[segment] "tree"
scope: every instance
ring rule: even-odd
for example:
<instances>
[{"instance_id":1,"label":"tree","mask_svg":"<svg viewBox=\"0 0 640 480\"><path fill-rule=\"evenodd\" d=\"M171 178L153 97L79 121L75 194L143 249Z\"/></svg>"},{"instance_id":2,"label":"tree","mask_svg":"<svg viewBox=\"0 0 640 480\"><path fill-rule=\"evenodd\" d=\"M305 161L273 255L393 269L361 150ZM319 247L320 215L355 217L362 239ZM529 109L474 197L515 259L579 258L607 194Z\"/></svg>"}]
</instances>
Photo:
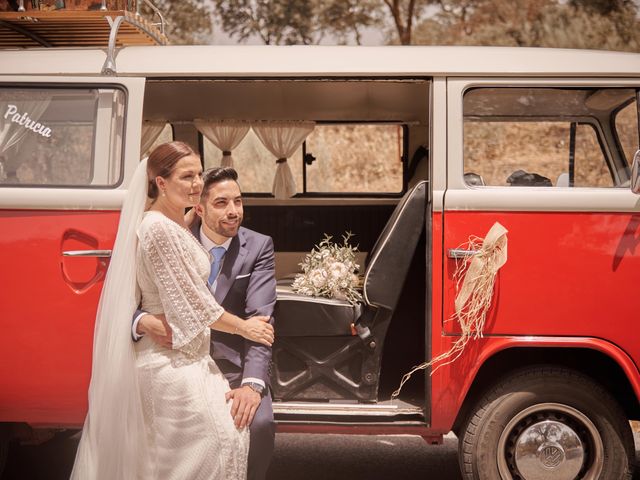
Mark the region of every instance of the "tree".
<instances>
[{"instance_id":1,"label":"tree","mask_svg":"<svg viewBox=\"0 0 640 480\"><path fill-rule=\"evenodd\" d=\"M440 11L421 23L415 30L415 44L463 45L489 45L601 49L627 51L640 51L640 23L638 19L638 8L634 3L623 0L611 2L602 2L598 0L574 0L568 3L551 0L439 0Z\"/></svg>"},{"instance_id":2,"label":"tree","mask_svg":"<svg viewBox=\"0 0 640 480\"><path fill-rule=\"evenodd\" d=\"M411 44L413 25L426 6L437 0L215 0L215 8L223 30L240 41L244 41L253 36L257 36L266 44L318 44L327 35L331 35L341 43L345 43L351 37L360 45L362 29L369 27L382 27L389 15L400 44Z\"/></svg>"},{"instance_id":3,"label":"tree","mask_svg":"<svg viewBox=\"0 0 640 480\"><path fill-rule=\"evenodd\" d=\"M388 8L393 20L399 40L402 45L407 45L411 44L412 38L413 22L418 13L418 12L425 2L421 2L418 0L383 0L384 5Z\"/></svg>"},{"instance_id":4,"label":"tree","mask_svg":"<svg viewBox=\"0 0 640 480\"><path fill-rule=\"evenodd\" d=\"M212 13L205 0L182 0L178 1L164 0L154 0L154 3L165 18L166 24L165 32L171 44L204 44L209 43L213 25L212 17ZM159 21L158 16L154 14L153 10L145 3L142 8L142 14L149 19L153 18L154 22Z\"/></svg>"},{"instance_id":5,"label":"tree","mask_svg":"<svg viewBox=\"0 0 640 480\"><path fill-rule=\"evenodd\" d=\"M215 7L223 30L240 41L245 41L256 34L266 45L279 44L311 43L311 38L313 33L308 1L297 2L260 0L215 0Z\"/></svg>"},{"instance_id":6,"label":"tree","mask_svg":"<svg viewBox=\"0 0 640 480\"><path fill-rule=\"evenodd\" d=\"M268 45L318 44L328 32L344 43L350 35L354 36L356 43L360 42L362 28L373 25L378 21L372 0L329 0L325 1L313 0L214 0L215 8L223 30L240 41L245 41L255 35Z\"/></svg>"}]
</instances>

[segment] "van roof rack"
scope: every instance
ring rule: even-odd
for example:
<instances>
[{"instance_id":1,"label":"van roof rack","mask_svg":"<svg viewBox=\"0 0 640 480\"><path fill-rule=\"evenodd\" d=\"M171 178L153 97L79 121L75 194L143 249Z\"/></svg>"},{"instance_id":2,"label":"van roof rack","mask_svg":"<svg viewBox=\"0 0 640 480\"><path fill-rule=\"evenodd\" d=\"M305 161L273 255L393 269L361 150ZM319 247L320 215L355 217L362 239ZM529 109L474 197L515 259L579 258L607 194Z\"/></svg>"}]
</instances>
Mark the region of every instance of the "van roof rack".
<instances>
[{"instance_id":1,"label":"van roof rack","mask_svg":"<svg viewBox=\"0 0 640 480\"><path fill-rule=\"evenodd\" d=\"M106 1L102 1L102 7L98 10L54 10L24 9L22 0L19 7L22 11L0 12L0 48L67 47L86 47L113 48L131 45L165 45L169 43L164 31L165 20L159 10L148 0L138 0L134 11L125 9L119 10L107 10ZM142 3L149 5L159 19L159 23L153 23L143 17L139 12L139 8ZM127 4L135 3L128 0Z\"/></svg>"}]
</instances>

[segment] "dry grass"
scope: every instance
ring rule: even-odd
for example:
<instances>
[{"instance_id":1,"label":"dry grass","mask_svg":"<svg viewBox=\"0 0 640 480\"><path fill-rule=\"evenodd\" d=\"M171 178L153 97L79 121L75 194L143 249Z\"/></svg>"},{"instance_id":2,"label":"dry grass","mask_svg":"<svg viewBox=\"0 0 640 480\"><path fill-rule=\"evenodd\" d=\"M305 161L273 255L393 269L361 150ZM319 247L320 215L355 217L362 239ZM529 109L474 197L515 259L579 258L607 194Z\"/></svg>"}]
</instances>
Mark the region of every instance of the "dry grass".
<instances>
[{"instance_id":1,"label":"dry grass","mask_svg":"<svg viewBox=\"0 0 640 480\"><path fill-rule=\"evenodd\" d=\"M560 174L568 172L570 147L568 123L539 122L535 123L497 123L476 123L466 122L465 127L465 171L477 173L482 176L486 185L508 185L507 179L513 172L520 170L541 175L549 179L555 185ZM594 130L588 125L578 125L576 136L575 161L575 186L612 186L613 182L605 161Z\"/></svg>"}]
</instances>

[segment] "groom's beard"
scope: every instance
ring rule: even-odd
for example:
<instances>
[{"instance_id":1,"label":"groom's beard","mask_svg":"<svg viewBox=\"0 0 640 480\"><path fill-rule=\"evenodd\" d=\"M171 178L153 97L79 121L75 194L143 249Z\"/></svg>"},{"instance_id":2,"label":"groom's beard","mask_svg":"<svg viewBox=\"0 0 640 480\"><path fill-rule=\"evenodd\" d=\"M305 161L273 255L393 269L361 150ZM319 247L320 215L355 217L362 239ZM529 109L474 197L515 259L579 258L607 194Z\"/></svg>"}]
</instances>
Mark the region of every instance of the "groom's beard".
<instances>
[{"instance_id":1,"label":"groom's beard","mask_svg":"<svg viewBox=\"0 0 640 480\"><path fill-rule=\"evenodd\" d=\"M242 216L238 216L240 215L230 218L222 218L218 220L212 229L218 234L227 238L235 237L237 234L240 226L242 222Z\"/></svg>"}]
</instances>

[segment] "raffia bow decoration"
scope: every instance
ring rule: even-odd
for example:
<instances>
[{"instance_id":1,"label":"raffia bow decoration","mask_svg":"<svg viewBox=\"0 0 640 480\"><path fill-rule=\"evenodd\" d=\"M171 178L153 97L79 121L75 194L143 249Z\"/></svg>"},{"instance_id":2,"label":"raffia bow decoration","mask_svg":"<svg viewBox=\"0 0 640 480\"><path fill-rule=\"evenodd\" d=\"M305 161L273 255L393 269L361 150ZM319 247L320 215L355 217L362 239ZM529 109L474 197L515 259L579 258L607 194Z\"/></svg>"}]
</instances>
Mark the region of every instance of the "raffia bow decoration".
<instances>
[{"instance_id":1,"label":"raffia bow decoration","mask_svg":"<svg viewBox=\"0 0 640 480\"><path fill-rule=\"evenodd\" d=\"M507 262L507 230L497 221L491 228L484 239L476 237L470 237L469 241L458 248L477 251L470 259L457 260L454 276L456 283L455 315L451 320L457 318L461 328L461 335L449 350L428 362L422 363L403 376L399 388L392 394L392 398L398 397L403 386L415 372L436 365L431 374L443 366L452 363L459 358L468 342L482 337L488 311L492 303L495 280L498 270Z\"/></svg>"}]
</instances>

